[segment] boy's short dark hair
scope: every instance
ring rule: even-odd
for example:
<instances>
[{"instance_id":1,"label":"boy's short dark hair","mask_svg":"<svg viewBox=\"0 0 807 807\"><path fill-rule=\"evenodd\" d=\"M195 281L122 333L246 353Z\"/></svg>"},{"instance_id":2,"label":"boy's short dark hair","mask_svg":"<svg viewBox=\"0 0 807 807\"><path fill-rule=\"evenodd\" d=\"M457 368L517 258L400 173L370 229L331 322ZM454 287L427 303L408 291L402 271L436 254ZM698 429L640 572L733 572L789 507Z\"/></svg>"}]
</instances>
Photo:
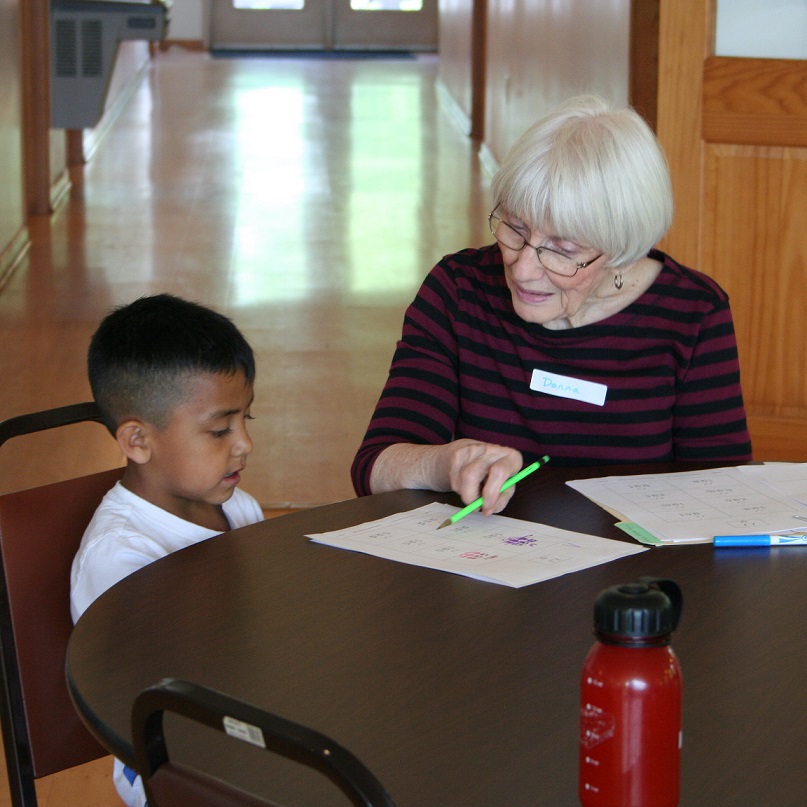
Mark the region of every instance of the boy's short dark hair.
<instances>
[{"instance_id":1,"label":"boy's short dark hair","mask_svg":"<svg viewBox=\"0 0 807 807\"><path fill-rule=\"evenodd\" d=\"M114 434L119 424L130 416L151 423L161 429L167 426L171 413L185 398L188 376L220 373L230 375L242 371L249 383L255 380L255 365L253 351L243 336L230 319L206 307L169 294L161 294L141 298L130 304L117 308L102 321L91 340L88 355L88 375L94 398L100 409L106 426Z\"/></svg>"}]
</instances>

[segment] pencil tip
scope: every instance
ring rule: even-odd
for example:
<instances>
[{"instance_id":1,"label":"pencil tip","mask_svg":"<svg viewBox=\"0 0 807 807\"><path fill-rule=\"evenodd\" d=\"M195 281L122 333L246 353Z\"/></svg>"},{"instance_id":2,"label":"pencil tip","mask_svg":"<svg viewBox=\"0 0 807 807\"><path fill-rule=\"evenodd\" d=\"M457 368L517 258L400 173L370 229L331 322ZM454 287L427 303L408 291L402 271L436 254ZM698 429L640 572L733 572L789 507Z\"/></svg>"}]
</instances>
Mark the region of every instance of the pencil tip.
<instances>
[{"instance_id":1,"label":"pencil tip","mask_svg":"<svg viewBox=\"0 0 807 807\"><path fill-rule=\"evenodd\" d=\"M438 530L450 525L452 520L448 519L438 526Z\"/></svg>"}]
</instances>

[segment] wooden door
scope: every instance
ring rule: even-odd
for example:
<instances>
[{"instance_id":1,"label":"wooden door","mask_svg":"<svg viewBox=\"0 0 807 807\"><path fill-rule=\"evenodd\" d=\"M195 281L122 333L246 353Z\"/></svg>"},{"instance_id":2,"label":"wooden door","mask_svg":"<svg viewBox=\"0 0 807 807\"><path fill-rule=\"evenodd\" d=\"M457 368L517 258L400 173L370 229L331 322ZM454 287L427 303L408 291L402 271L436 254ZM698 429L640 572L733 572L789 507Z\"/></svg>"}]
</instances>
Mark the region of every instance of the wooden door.
<instances>
[{"instance_id":1,"label":"wooden door","mask_svg":"<svg viewBox=\"0 0 807 807\"><path fill-rule=\"evenodd\" d=\"M254 50L270 49L279 50L311 49L320 50L403 50L432 51L437 49L437 0L213 0L211 17L211 49Z\"/></svg>"},{"instance_id":2,"label":"wooden door","mask_svg":"<svg viewBox=\"0 0 807 807\"><path fill-rule=\"evenodd\" d=\"M744 393L756 459L807 461L807 192L807 60L716 57L712 48L716 0L662 0L660 16L657 131L669 157L676 203L675 224L661 246L680 261L715 278L730 294L738 340Z\"/></svg>"}]
</instances>

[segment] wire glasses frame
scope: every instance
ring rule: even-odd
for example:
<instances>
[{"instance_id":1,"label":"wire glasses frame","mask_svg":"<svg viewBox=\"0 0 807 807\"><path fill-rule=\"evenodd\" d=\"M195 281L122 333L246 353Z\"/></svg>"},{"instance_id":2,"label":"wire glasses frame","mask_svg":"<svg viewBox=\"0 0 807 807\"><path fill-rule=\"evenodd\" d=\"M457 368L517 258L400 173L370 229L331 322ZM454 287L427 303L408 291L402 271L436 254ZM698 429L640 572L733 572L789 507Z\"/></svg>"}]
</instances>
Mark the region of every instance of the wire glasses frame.
<instances>
[{"instance_id":1,"label":"wire glasses frame","mask_svg":"<svg viewBox=\"0 0 807 807\"><path fill-rule=\"evenodd\" d=\"M516 230L513 226L496 214L497 207L488 216L490 232L500 244L515 251L522 251L527 245L535 250L539 261L543 268L551 273L567 277L574 277L580 269L584 269L599 259L605 253L601 253L588 261L575 263L569 258L558 251L546 246L536 246L529 243L523 235ZM506 238L502 238L498 233L501 224L506 228Z\"/></svg>"}]
</instances>

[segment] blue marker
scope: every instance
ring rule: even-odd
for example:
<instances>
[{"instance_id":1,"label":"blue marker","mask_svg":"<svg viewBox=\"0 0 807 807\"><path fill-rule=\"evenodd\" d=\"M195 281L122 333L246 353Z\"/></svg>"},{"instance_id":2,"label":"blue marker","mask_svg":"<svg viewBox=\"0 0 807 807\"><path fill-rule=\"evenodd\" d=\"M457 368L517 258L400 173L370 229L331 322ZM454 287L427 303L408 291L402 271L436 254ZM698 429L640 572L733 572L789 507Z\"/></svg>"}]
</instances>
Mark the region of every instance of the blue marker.
<instances>
[{"instance_id":1,"label":"blue marker","mask_svg":"<svg viewBox=\"0 0 807 807\"><path fill-rule=\"evenodd\" d=\"M807 533L799 533L797 534L757 534L735 535L724 535L714 536L714 547L746 547L769 546L807 545Z\"/></svg>"}]
</instances>

